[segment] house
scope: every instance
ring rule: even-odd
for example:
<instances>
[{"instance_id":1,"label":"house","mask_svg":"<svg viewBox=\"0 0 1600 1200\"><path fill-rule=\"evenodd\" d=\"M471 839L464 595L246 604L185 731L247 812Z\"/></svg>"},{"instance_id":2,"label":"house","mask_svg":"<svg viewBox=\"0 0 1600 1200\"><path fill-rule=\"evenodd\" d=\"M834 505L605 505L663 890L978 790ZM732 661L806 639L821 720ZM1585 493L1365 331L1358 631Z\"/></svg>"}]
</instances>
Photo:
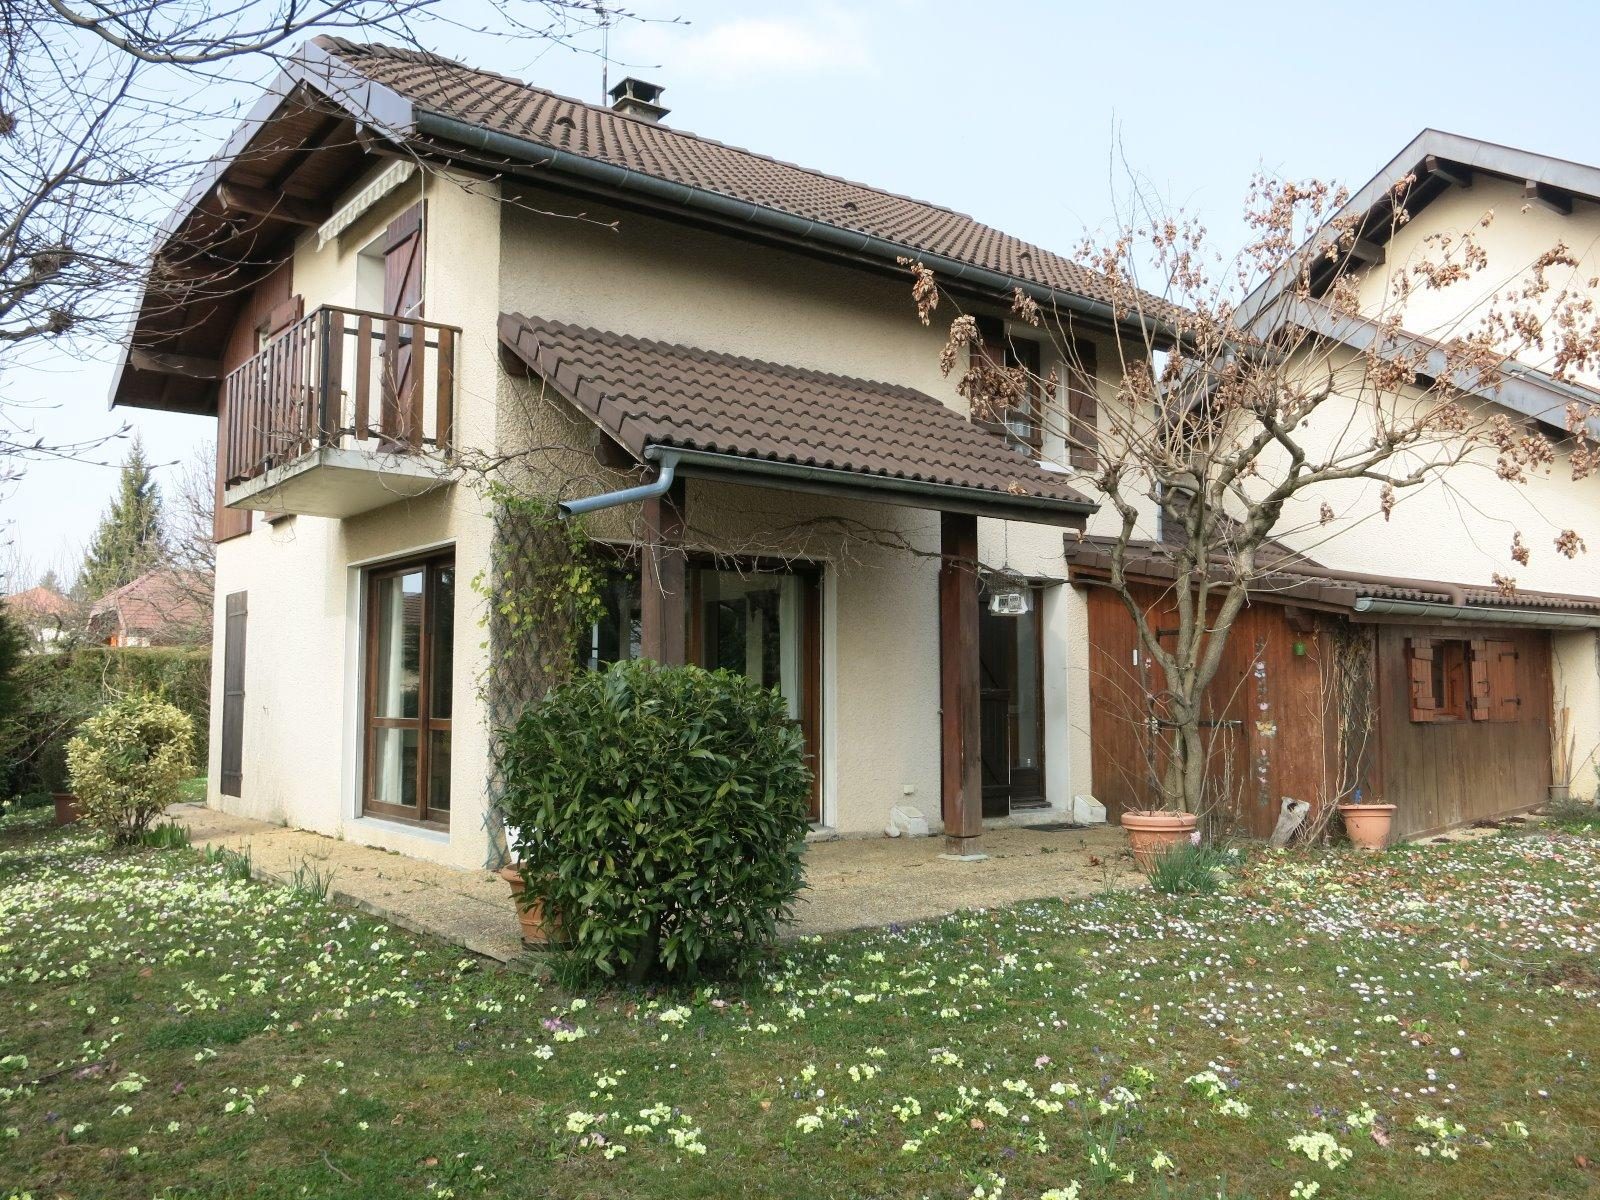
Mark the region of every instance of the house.
<instances>
[{"instance_id":1,"label":"house","mask_svg":"<svg viewBox=\"0 0 1600 1200\"><path fill-rule=\"evenodd\" d=\"M48 586L37 586L2 598L7 610L26 630L36 649L53 649L56 643L67 637L80 615L79 605L68 597Z\"/></svg>"},{"instance_id":2,"label":"house","mask_svg":"<svg viewBox=\"0 0 1600 1200\"><path fill-rule=\"evenodd\" d=\"M1600 781L1600 600L1592 561L1555 552L1564 528L1597 535L1597 481L1573 481L1567 406L1589 413L1600 396L1594 370L1553 371L1556 338L1543 351L1523 352L1492 380L1459 380L1462 404L1541 428L1556 441L1556 460L1520 484L1499 478L1490 452L1400 496L1380 519L1376 482L1357 480L1321 491L1285 511L1271 562L1227 647L1225 665L1210 689L1213 774L1228 823L1256 836L1270 833L1283 795L1324 805L1353 794L1395 802L1397 831L1414 835L1535 807L1555 788L1592 798ZM1335 352L1364 351L1380 337L1417 356L1427 375L1443 339L1468 333L1499 291L1526 283L1533 259L1557 244L1571 248L1577 265L1557 264L1550 285L1590 295L1600 270L1600 169L1426 129L1344 205L1329 225L1353 230L1352 252L1319 259L1309 300L1268 279L1246 302L1247 319L1296 324ZM1067 545L1073 581L1088 591L1095 793L1113 813L1150 802L1159 757L1150 677L1125 606L1103 586L1109 574L1108 545L1094 537ZM1395 286L1433 246L1461 244L1469 234L1485 258L1482 272L1446 289ZM1157 628L1171 624L1171 566L1159 537L1132 549L1129 574ZM1358 424L1358 402L1337 390L1297 432L1307 446L1325 446ZM1336 282L1354 302L1332 303ZM1534 553L1518 562L1514 536ZM1516 588L1488 586L1497 575Z\"/></svg>"},{"instance_id":3,"label":"house","mask_svg":"<svg viewBox=\"0 0 1600 1200\"><path fill-rule=\"evenodd\" d=\"M500 578L517 545L488 480L580 512L618 562L602 618L578 640L592 665L629 655L734 668L781 689L805 732L817 779L814 824L844 834L881 832L894 805L920 808L956 854L978 853L984 822L1057 816L1090 787L1086 597L1067 583L1061 536L1099 519L1038 418L1044 405L1091 423L1115 394L1118 336L1099 275L960 214L676 130L652 85L626 80L607 109L431 56L322 37L304 47L172 217L114 384L115 404L203 415L219 422L212 805L467 867L497 862L503 846L494 811L493 736L522 699L503 666L528 648L470 583ZM933 266L984 324L984 352L1058 371L1059 389L1018 402L999 424L977 424L938 362L944 334L917 321L906 258ZM1065 315L1077 363L1060 364L1011 310L1018 291Z\"/></svg>"},{"instance_id":4,"label":"house","mask_svg":"<svg viewBox=\"0 0 1600 1200\"><path fill-rule=\"evenodd\" d=\"M88 629L91 638L110 646L135 647L188 645L203 639L211 621L205 600L209 593L209 581L202 581L191 573L156 567L102 597L90 607Z\"/></svg>"}]
</instances>

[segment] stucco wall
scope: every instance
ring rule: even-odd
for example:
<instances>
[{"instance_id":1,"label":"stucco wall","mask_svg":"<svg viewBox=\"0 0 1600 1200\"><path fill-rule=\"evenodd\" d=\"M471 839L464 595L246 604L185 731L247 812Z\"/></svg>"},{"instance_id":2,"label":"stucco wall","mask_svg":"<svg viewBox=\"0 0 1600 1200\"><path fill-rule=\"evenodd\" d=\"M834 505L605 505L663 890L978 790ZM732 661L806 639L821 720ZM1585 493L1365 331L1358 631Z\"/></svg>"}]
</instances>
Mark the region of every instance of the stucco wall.
<instances>
[{"instance_id":1,"label":"stucco wall","mask_svg":"<svg viewBox=\"0 0 1600 1200\"><path fill-rule=\"evenodd\" d=\"M482 865L486 855L484 791L487 734L473 698L483 664L477 631L479 604L468 583L488 561L489 523L473 488L455 484L343 521L301 515L269 525L259 519L253 533L220 544L217 557L217 594L248 592L242 798L221 797L215 768L220 759L220 702L212 706L210 802L232 811L466 866ZM354 690L360 643L359 566L444 545L456 547L457 589L450 836L359 817L354 781L360 746ZM453 180L418 176L393 193L320 253L313 232L302 236L293 258L294 290L305 297L307 312L323 303L353 305L356 298L356 254L394 217L425 194L428 203L425 265L426 317L465 330L458 362L457 435L480 443L491 435L498 371L491 341L498 309L493 287L499 214L492 185L460 186ZM213 694L220 697L224 642L219 609L214 645Z\"/></svg>"},{"instance_id":2,"label":"stucco wall","mask_svg":"<svg viewBox=\"0 0 1600 1200\"><path fill-rule=\"evenodd\" d=\"M1541 256L1562 244L1578 262L1578 267L1552 266L1546 274L1551 296L1565 289L1583 292L1600 273L1600 205L1577 199L1570 214L1562 214L1524 198L1520 183L1480 175L1470 188L1450 187L1397 230L1386 247L1385 262L1362 273L1357 295L1363 312L1373 315L1398 310L1404 327L1412 332L1440 340L1472 334L1496 296L1531 282L1530 266ZM1466 279L1442 288L1424 287L1414 269L1419 263L1462 262L1461 239L1468 232L1485 257L1484 269L1472 271ZM1530 347L1515 350L1519 359L1537 367L1548 367L1549 346L1542 351ZM1403 278L1410 284L1401 302L1394 299L1394 282ZM1589 373L1586 382L1600 382L1600 373ZM1548 312L1548 297L1539 303L1540 311Z\"/></svg>"}]
</instances>

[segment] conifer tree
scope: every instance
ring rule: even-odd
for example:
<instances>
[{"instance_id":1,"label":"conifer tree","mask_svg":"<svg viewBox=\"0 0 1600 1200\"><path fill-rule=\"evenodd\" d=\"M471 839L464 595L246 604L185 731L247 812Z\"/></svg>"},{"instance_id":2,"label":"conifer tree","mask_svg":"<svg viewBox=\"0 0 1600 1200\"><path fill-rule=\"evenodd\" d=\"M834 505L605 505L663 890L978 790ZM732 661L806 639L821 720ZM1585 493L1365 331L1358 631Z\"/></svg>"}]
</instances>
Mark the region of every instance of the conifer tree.
<instances>
[{"instance_id":1,"label":"conifer tree","mask_svg":"<svg viewBox=\"0 0 1600 1200\"><path fill-rule=\"evenodd\" d=\"M83 600L95 600L157 566L163 559L160 512L161 496L141 442L136 436L121 470L118 492L103 516L87 552L75 590Z\"/></svg>"}]
</instances>

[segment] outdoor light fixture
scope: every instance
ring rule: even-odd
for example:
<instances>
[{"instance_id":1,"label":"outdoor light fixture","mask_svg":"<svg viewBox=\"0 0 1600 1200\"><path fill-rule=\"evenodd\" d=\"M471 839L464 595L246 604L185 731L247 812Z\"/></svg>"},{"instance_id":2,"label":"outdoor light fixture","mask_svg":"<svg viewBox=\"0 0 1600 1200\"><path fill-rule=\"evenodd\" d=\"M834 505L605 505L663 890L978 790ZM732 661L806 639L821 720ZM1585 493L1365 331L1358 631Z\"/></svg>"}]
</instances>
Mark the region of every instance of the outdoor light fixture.
<instances>
[{"instance_id":1,"label":"outdoor light fixture","mask_svg":"<svg viewBox=\"0 0 1600 1200\"><path fill-rule=\"evenodd\" d=\"M1001 616L1022 616L1030 611L1030 599L1027 591L1019 589L992 592L989 601L989 610L992 615Z\"/></svg>"}]
</instances>

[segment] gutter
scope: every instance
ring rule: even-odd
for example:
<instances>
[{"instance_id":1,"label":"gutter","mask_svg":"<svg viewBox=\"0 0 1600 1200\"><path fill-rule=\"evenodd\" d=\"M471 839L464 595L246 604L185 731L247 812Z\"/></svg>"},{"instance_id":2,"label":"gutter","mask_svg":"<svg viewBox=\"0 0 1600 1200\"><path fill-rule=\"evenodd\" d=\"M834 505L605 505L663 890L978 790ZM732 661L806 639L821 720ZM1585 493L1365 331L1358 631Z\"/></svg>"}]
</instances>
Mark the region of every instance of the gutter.
<instances>
[{"instance_id":1,"label":"gutter","mask_svg":"<svg viewBox=\"0 0 1600 1200\"><path fill-rule=\"evenodd\" d=\"M643 451L646 459L664 461L670 458L697 475L737 483L751 484L750 476L765 477L788 484L790 488L827 494L844 494L861 500L863 492L886 492L883 502L1039 522L1077 524L1099 508L1094 502L1043 497L1021 497L987 489L939 483L705 451L649 446ZM914 503L917 499L928 501L924 506Z\"/></svg>"},{"instance_id":2,"label":"gutter","mask_svg":"<svg viewBox=\"0 0 1600 1200\"><path fill-rule=\"evenodd\" d=\"M1019 289L1038 302L1064 308L1108 323L1114 328L1140 329L1140 323L1118 316L1110 305L884 239L606 163L419 108L413 117L416 131L494 155L540 167L596 185L650 200L663 206L705 213L734 224L749 226L827 250L876 258L892 265L901 256L917 259L938 273L980 289L1006 296ZM1149 322L1159 332L1168 333L1160 323Z\"/></svg>"},{"instance_id":3,"label":"gutter","mask_svg":"<svg viewBox=\"0 0 1600 1200\"><path fill-rule=\"evenodd\" d=\"M1399 616L1422 622L1436 622L1504 624L1549 628L1600 629L1600 613L1587 614L1461 606L1429 602L1359 597L1354 604L1354 612L1376 616Z\"/></svg>"}]
</instances>

